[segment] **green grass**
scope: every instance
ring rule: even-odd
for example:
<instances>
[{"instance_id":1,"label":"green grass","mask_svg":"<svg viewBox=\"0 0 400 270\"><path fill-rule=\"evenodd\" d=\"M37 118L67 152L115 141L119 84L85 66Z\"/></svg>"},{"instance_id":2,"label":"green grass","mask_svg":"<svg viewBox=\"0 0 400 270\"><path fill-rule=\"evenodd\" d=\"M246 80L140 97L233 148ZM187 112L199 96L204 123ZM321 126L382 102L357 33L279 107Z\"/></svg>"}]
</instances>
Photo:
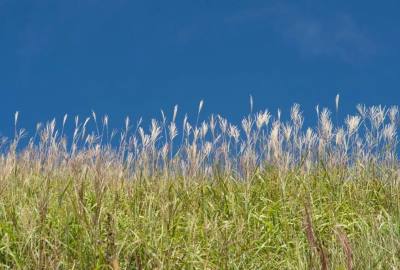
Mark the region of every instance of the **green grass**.
<instances>
[{"instance_id":1,"label":"green grass","mask_svg":"<svg viewBox=\"0 0 400 270\"><path fill-rule=\"evenodd\" d=\"M375 179L370 176L346 179L339 173L317 170L310 174L296 172L280 173L270 170L263 173L257 173L249 181L239 181L226 177L211 179L164 179L128 181L105 181L101 178L79 174L69 176L18 174L0 181L0 258L1 268L8 269L321 269L321 248L329 269L400 269L400 186L390 179ZM349 249L346 254L344 243L340 239L349 241ZM313 235L307 235L307 228L313 231ZM307 220L307 210L311 221Z\"/></svg>"},{"instance_id":2,"label":"green grass","mask_svg":"<svg viewBox=\"0 0 400 270\"><path fill-rule=\"evenodd\" d=\"M282 121L280 113L273 117L267 110L244 117L240 128L221 116L211 116L208 121L198 123L202 105L201 101L195 126L185 117L180 129L176 125L177 105L170 121L163 112L161 122L152 118L150 129L143 128L139 120L135 129L127 117L124 130L111 132L107 115L100 122L95 114L81 122L75 117L75 128L71 137L64 133L67 115L63 118L62 126L57 126L55 120L37 126L36 132L27 139L26 132L18 127L18 113L15 114L15 138L0 138L0 269L278 269L400 269L400 165L398 157L398 132L400 117L398 107L357 106L357 115L348 115L343 123L333 124L328 109L317 110L319 123L314 127L304 127L300 106L295 103L290 112L290 122Z\"/></svg>"}]
</instances>

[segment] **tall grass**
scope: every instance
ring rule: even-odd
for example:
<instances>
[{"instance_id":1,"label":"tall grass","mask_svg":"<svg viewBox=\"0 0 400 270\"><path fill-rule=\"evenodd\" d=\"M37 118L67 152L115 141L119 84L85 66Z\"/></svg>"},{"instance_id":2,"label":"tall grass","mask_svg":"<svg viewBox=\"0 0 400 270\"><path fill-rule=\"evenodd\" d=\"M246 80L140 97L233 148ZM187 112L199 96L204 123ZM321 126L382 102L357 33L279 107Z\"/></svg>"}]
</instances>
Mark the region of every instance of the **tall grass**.
<instances>
[{"instance_id":1,"label":"tall grass","mask_svg":"<svg viewBox=\"0 0 400 270\"><path fill-rule=\"evenodd\" d=\"M266 110L245 116L239 127L220 115L212 116L200 123L201 101L196 121L192 124L186 116L182 123L177 123L178 106L174 108L170 120L164 112L160 120L152 119L150 128L143 127L140 121L134 126L127 117L122 131L110 131L108 116L98 119L95 113L82 121L75 116L73 134L65 135L67 115L58 127L55 120L39 125L30 139L23 130L18 128L18 112L15 116L15 134L13 138L0 140L0 266L5 269L367 269L400 269L400 198L397 130L400 124L398 107L357 106L357 114L347 116L342 124L334 124L329 109L316 109L318 122L315 127L303 127L304 119L299 105L292 106L289 121L283 121L280 112L274 116ZM337 97L336 110L340 104Z\"/></svg>"}]
</instances>

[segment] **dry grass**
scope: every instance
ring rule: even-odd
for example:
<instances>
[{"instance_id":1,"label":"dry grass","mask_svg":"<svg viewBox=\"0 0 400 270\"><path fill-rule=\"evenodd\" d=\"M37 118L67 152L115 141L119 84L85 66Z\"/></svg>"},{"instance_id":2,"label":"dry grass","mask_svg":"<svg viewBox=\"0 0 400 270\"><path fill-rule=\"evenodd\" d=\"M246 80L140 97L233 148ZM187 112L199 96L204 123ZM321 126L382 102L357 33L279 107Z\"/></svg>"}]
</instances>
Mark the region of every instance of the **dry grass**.
<instances>
[{"instance_id":1,"label":"dry grass","mask_svg":"<svg viewBox=\"0 0 400 270\"><path fill-rule=\"evenodd\" d=\"M0 140L0 265L5 269L398 269L400 265L400 205L399 166L397 155L398 108L357 106L357 115L348 116L342 126L333 125L329 110L317 108L318 122L315 128L305 128L300 108L297 104L291 109L290 121L282 122L280 113L275 117L265 111L246 116L239 128L221 116L211 116L208 121L191 124L186 116L180 128L176 121L178 112L176 107L169 122L163 112L161 121L153 120L147 132L139 123L133 128L128 118L121 132L109 132L109 117L99 120L95 114L81 122L75 117L75 129L69 140L65 133L66 116L58 128L55 121L38 125L35 135L28 139L18 127L18 113L15 117L15 138ZM198 112L200 116L203 105L201 101ZM340 106L337 97L336 110Z\"/></svg>"}]
</instances>

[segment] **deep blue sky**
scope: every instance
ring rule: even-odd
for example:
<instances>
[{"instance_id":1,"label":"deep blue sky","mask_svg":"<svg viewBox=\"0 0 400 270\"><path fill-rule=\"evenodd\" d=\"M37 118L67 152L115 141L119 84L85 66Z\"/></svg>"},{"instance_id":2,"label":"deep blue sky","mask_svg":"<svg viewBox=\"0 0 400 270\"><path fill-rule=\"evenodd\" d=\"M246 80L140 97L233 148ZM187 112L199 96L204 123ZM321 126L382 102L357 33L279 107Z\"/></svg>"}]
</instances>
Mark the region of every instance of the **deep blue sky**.
<instances>
[{"instance_id":1,"label":"deep blue sky","mask_svg":"<svg viewBox=\"0 0 400 270\"><path fill-rule=\"evenodd\" d=\"M205 99L205 113L217 112L236 120L249 111L249 94L254 95L255 109L269 108L274 111L279 107L286 113L293 102L300 103L307 116L313 115L315 105L333 106L336 93L341 93L342 112L354 112L354 106L358 103L391 105L400 103L400 15L400 1L199 1L57 0L0 0L0 133L8 133L15 111L20 110L23 126L32 127L35 122L48 120L53 117L61 118L63 114L87 116L93 108L98 114L109 114L113 123L121 124L126 114L134 118L158 117L161 108L171 113L174 104L180 104L181 111L194 112L200 100Z\"/></svg>"}]
</instances>

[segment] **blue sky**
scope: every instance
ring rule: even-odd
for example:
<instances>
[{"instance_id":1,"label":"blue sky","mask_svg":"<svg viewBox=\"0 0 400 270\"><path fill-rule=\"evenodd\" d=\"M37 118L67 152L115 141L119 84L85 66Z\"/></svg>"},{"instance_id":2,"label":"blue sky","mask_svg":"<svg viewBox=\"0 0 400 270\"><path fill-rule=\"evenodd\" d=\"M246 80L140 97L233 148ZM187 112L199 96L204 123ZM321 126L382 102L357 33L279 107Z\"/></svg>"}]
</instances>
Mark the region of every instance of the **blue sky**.
<instances>
[{"instance_id":1,"label":"blue sky","mask_svg":"<svg viewBox=\"0 0 400 270\"><path fill-rule=\"evenodd\" d=\"M316 105L333 107L336 93L341 93L341 113L354 112L356 103L392 105L400 102L400 30L400 1L167 1L83 0L56 1L0 0L0 131L5 134L9 132L15 111L20 111L22 126L33 127L35 123L56 117L60 120L63 114L89 116L92 109L101 115L107 113L116 125L122 125L125 116L150 118L159 116L160 109L170 112L175 104L179 104L180 110L194 114L201 99L205 100L204 114L220 113L234 120L249 112L249 95L253 94L255 109L268 108L274 112L279 106L286 113L294 101L300 103L307 117L312 116Z\"/></svg>"}]
</instances>

